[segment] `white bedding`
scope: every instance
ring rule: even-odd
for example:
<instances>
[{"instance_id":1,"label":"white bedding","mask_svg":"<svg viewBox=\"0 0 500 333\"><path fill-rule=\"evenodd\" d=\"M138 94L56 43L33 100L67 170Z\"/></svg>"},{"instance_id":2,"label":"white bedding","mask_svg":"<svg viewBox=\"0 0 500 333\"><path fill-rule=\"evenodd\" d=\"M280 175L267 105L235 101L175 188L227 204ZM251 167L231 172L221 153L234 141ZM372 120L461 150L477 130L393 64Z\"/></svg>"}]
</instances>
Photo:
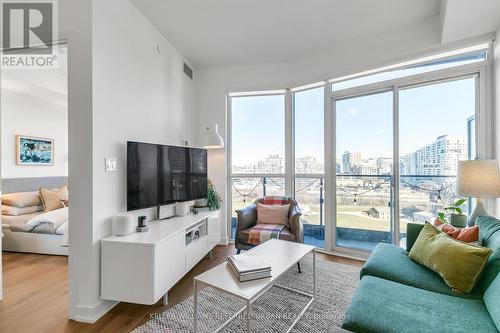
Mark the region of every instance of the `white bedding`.
<instances>
[{"instance_id":1,"label":"white bedding","mask_svg":"<svg viewBox=\"0 0 500 333\"><path fill-rule=\"evenodd\" d=\"M64 207L59 209L39 214L31 218L26 224L27 227L31 229L32 232L40 233L59 234L63 234L65 229L60 227L64 224L68 222L68 207Z\"/></svg>"},{"instance_id":2,"label":"white bedding","mask_svg":"<svg viewBox=\"0 0 500 333\"><path fill-rule=\"evenodd\" d=\"M58 250L50 246L68 247L68 207L44 213L39 213L25 214L18 216L14 216L2 215L2 222L9 222L5 224L2 224L2 228L6 227L8 231L5 235L2 246L4 250L19 252L47 253L50 254L63 254L67 255L67 250ZM36 238L36 234L41 234L42 239ZM52 235L53 237L47 238Z\"/></svg>"},{"instance_id":3,"label":"white bedding","mask_svg":"<svg viewBox=\"0 0 500 333\"><path fill-rule=\"evenodd\" d=\"M26 223L34 217L40 215L39 211L34 213L18 215L19 216L6 215L2 215L2 224L8 225L9 229L14 232L32 232L32 227L26 225Z\"/></svg>"},{"instance_id":4,"label":"white bedding","mask_svg":"<svg viewBox=\"0 0 500 333\"><path fill-rule=\"evenodd\" d=\"M54 226L54 230L55 230L68 220L68 206L63 208L58 209L51 211L42 213L30 219L26 224L31 227L35 227L43 223L50 223Z\"/></svg>"},{"instance_id":5,"label":"white bedding","mask_svg":"<svg viewBox=\"0 0 500 333\"><path fill-rule=\"evenodd\" d=\"M56 234L64 236L63 237L61 246L66 247L68 247L69 238L68 231L68 221L67 221L61 225L56 231Z\"/></svg>"}]
</instances>

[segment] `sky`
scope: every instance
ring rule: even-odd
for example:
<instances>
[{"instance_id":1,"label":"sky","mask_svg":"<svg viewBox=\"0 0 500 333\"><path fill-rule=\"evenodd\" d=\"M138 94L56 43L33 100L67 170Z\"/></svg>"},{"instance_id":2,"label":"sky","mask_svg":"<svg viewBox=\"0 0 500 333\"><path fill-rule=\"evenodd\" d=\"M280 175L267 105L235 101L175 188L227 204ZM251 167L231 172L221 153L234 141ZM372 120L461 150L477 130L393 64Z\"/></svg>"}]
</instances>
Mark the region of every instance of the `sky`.
<instances>
[{"instance_id":1,"label":"sky","mask_svg":"<svg viewBox=\"0 0 500 333\"><path fill-rule=\"evenodd\" d=\"M285 100L284 95L272 95L274 96L242 97L232 98L232 159L234 165L242 166L250 163L254 163L272 154L278 154L284 157L285 151L285 132L284 128L285 122Z\"/></svg>"},{"instance_id":2,"label":"sky","mask_svg":"<svg viewBox=\"0 0 500 333\"><path fill-rule=\"evenodd\" d=\"M400 91L399 129L400 133L400 155L413 152L419 148L436 140L439 135L446 135L467 137L467 119L475 114L475 78L469 78L455 81L408 89ZM285 102L283 94L274 96L236 97L232 98L232 129L233 133L232 150L233 164L240 166L258 161L272 154L285 155ZM339 159L344 151L361 152L363 158L392 157L392 136L393 128L392 91L342 100L336 102L336 122L337 130L336 143L337 155ZM323 163L324 136L323 111L323 87L295 93L295 113L296 157L313 156Z\"/></svg>"},{"instance_id":3,"label":"sky","mask_svg":"<svg viewBox=\"0 0 500 333\"><path fill-rule=\"evenodd\" d=\"M471 78L462 80L408 89L400 91L399 100L399 149L401 157L437 140L437 136L444 135L467 137L467 119L475 114L475 80ZM392 91L378 94L337 101L337 157L346 150L361 152L363 157L392 157L393 153L392 141L393 123Z\"/></svg>"}]
</instances>

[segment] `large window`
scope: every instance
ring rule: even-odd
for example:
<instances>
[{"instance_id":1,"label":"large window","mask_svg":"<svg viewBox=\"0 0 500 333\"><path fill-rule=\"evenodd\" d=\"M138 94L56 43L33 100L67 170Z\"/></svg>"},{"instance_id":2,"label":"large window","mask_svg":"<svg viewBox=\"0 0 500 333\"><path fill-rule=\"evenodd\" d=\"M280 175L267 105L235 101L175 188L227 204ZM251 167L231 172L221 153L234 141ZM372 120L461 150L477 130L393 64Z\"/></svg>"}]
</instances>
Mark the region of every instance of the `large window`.
<instances>
[{"instance_id":1,"label":"large window","mask_svg":"<svg viewBox=\"0 0 500 333\"><path fill-rule=\"evenodd\" d=\"M228 98L230 126L229 180L231 192L231 224L234 238L235 217L234 210L249 204L259 196L270 194L294 196L301 208L305 242L329 250L340 250L355 253L372 250L379 241L397 244L406 237L406 227L409 222L430 221L457 197L454 191L457 161L479 157L488 158L491 152L487 150L491 123L487 99L489 62L488 46L465 48L466 53L450 51L442 57L434 55L419 61L409 61L403 66L371 71L366 74L285 91L251 94L230 94ZM463 207L466 212L473 206L473 202Z\"/></svg>"},{"instance_id":2,"label":"large window","mask_svg":"<svg viewBox=\"0 0 500 333\"><path fill-rule=\"evenodd\" d=\"M295 174L324 174L324 87L320 87L313 89L297 92L293 94L295 153Z\"/></svg>"},{"instance_id":3,"label":"large window","mask_svg":"<svg viewBox=\"0 0 500 333\"><path fill-rule=\"evenodd\" d=\"M476 107L476 77L466 78L404 89L399 92L399 118L400 138L399 142L400 160L400 225L401 237L405 236L407 223L430 221L447 206L457 199L455 192L455 181L458 161L469 159L471 155L471 149L474 144L469 135L469 119L474 118Z\"/></svg>"},{"instance_id":4,"label":"large window","mask_svg":"<svg viewBox=\"0 0 500 333\"><path fill-rule=\"evenodd\" d=\"M231 153L232 159L232 174L281 174L285 173L285 104L284 95L271 95L269 96L255 96L235 97L231 99L232 121Z\"/></svg>"},{"instance_id":5,"label":"large window","mask_svg":"<svg viewBox=\"0 0 500 333\"><path fill-rule=\"evenodd\" d=\"M294 195L303 213L304 231L304 242L325 249L325 188L324 137L324 86L312 89L292 93L293 125L294 149L294 175L292 185L294 189Z\"/></svg>"},{"instance_id":6,"label":"large window","mask_svg":"<svg viewBox=\"0 0 500 333\"><path fill-rule=\"evenodd\" d=\"M483 62L486 60L486 51L479 51L468 55L461 55L448 58L441 60L420 64L411 65L405 68L400 68L360 77L332 83L332 91L336 91L365 85L389 80L412 76L413 75L431 72L443 69L456 67L474 63Z\"/></svg>"},{"instance_id":7,"label":"large window","mask_svg":"<svg viewBox=\"0 0 500 333\"><path fill-rule=\"evenodd\" d=\"M285 178L275 176L285 174L285 94L273 94L274 95L239 96L231 97L231 156L232 160L231 169L231 239L235 238L236 218L236 210L247 206L254 202L256 198L266 195L285 195Z\"/></svg>"},{"instance_id":8,"label":"large window","mask_svg":"<svg viewBox=\"0 0 500 333\"><path fill-rule=\"evenodd\" d=\"M392 219L391 208L391 181L393 173L393 93L390 91L337 100L336 105L336 161L337 166L336 189L336 246L347 247L363 250L369 250L379 242L391 242L391 236L390 232Z\"/></svg>"},{"instance_id":9,"label":"large window","mask_svg":"<svg viewBox=\"0 0 500 333\"><path fill-rule=\"evenodd\" d=\"M475 134L476 97L479 77L476 73L468 75L396 86L374 87L373 92L360 89L360 94L350 92L345 99L341 95L335 99L336 128L335 133L337 169L336 175L336 246L361 250L370 250L380 242L398 242L406 237L406 225L411 222L433 221L437 215L458 199L455 190L457 161L472 158ZM393 158L395 152L399 157L396 164ZM463 205L466 213L470 205Z\"/></svg>"}]
</instances>

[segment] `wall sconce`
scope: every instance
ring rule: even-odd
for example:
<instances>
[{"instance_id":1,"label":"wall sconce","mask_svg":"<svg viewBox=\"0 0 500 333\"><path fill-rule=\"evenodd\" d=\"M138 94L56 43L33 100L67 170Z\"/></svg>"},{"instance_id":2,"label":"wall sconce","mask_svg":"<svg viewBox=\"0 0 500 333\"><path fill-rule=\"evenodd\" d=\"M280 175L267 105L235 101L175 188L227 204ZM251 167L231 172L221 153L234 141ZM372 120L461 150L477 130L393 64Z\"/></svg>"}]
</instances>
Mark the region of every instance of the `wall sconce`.
<instances>
[{"instance_id":1,"label":"wall sconce","mask_svg":"<svg viewBox=\"0 0 500 333\"><path fill-rule=\"evenodd\" d=\"M218 125L214 123L205 127L205 132L203 140L203 148L208 149L215 149L224 148L224 142L221 136L218 132Z\"/></svg>"}]
</instances>

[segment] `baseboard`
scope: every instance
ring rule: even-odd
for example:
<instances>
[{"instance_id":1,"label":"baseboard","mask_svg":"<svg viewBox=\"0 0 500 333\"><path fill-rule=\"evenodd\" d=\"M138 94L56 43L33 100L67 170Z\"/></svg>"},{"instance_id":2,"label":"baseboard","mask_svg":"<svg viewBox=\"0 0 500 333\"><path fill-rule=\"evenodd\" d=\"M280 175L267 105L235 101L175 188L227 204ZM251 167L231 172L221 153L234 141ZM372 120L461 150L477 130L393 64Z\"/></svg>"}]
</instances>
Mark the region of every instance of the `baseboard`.
<instances>
[{"instance_id":1,"label":"baseboard","mask_svg":"<svg viewBox=\"0 0 500 333\"><path fill-rule=\"evenodd\" d=\"M93 306L89 306L77 305L74 308L74 313L70 313L69 319L80 322L92 324L99 320L99 319L120 302L102 300Z\"/></svg>"},{"instance_id":2,"label":"baseboard","mask_svg":"<svg viewBox=\"0 0 500 333\"><path fill-rule=\"evenodd\" d=\"M354 254L346 253L336 250L329 252L331 251L320 250L316 251L321 252L327 254L345 258L350 259L361 261L366 261L371 253L360 253L362 254L356 253Z\"/></svg>"},{"instance_id":3,"label":"baseboard","mask_svg":"<svg viewBox=\"0 0 500 333\"><path fill-rule=\"evenodd\" d=\"M225 238L222 238L218 245L222 245L226 246L229 245L229 240L226 236Z\"/></svg>"}]
</instances>

